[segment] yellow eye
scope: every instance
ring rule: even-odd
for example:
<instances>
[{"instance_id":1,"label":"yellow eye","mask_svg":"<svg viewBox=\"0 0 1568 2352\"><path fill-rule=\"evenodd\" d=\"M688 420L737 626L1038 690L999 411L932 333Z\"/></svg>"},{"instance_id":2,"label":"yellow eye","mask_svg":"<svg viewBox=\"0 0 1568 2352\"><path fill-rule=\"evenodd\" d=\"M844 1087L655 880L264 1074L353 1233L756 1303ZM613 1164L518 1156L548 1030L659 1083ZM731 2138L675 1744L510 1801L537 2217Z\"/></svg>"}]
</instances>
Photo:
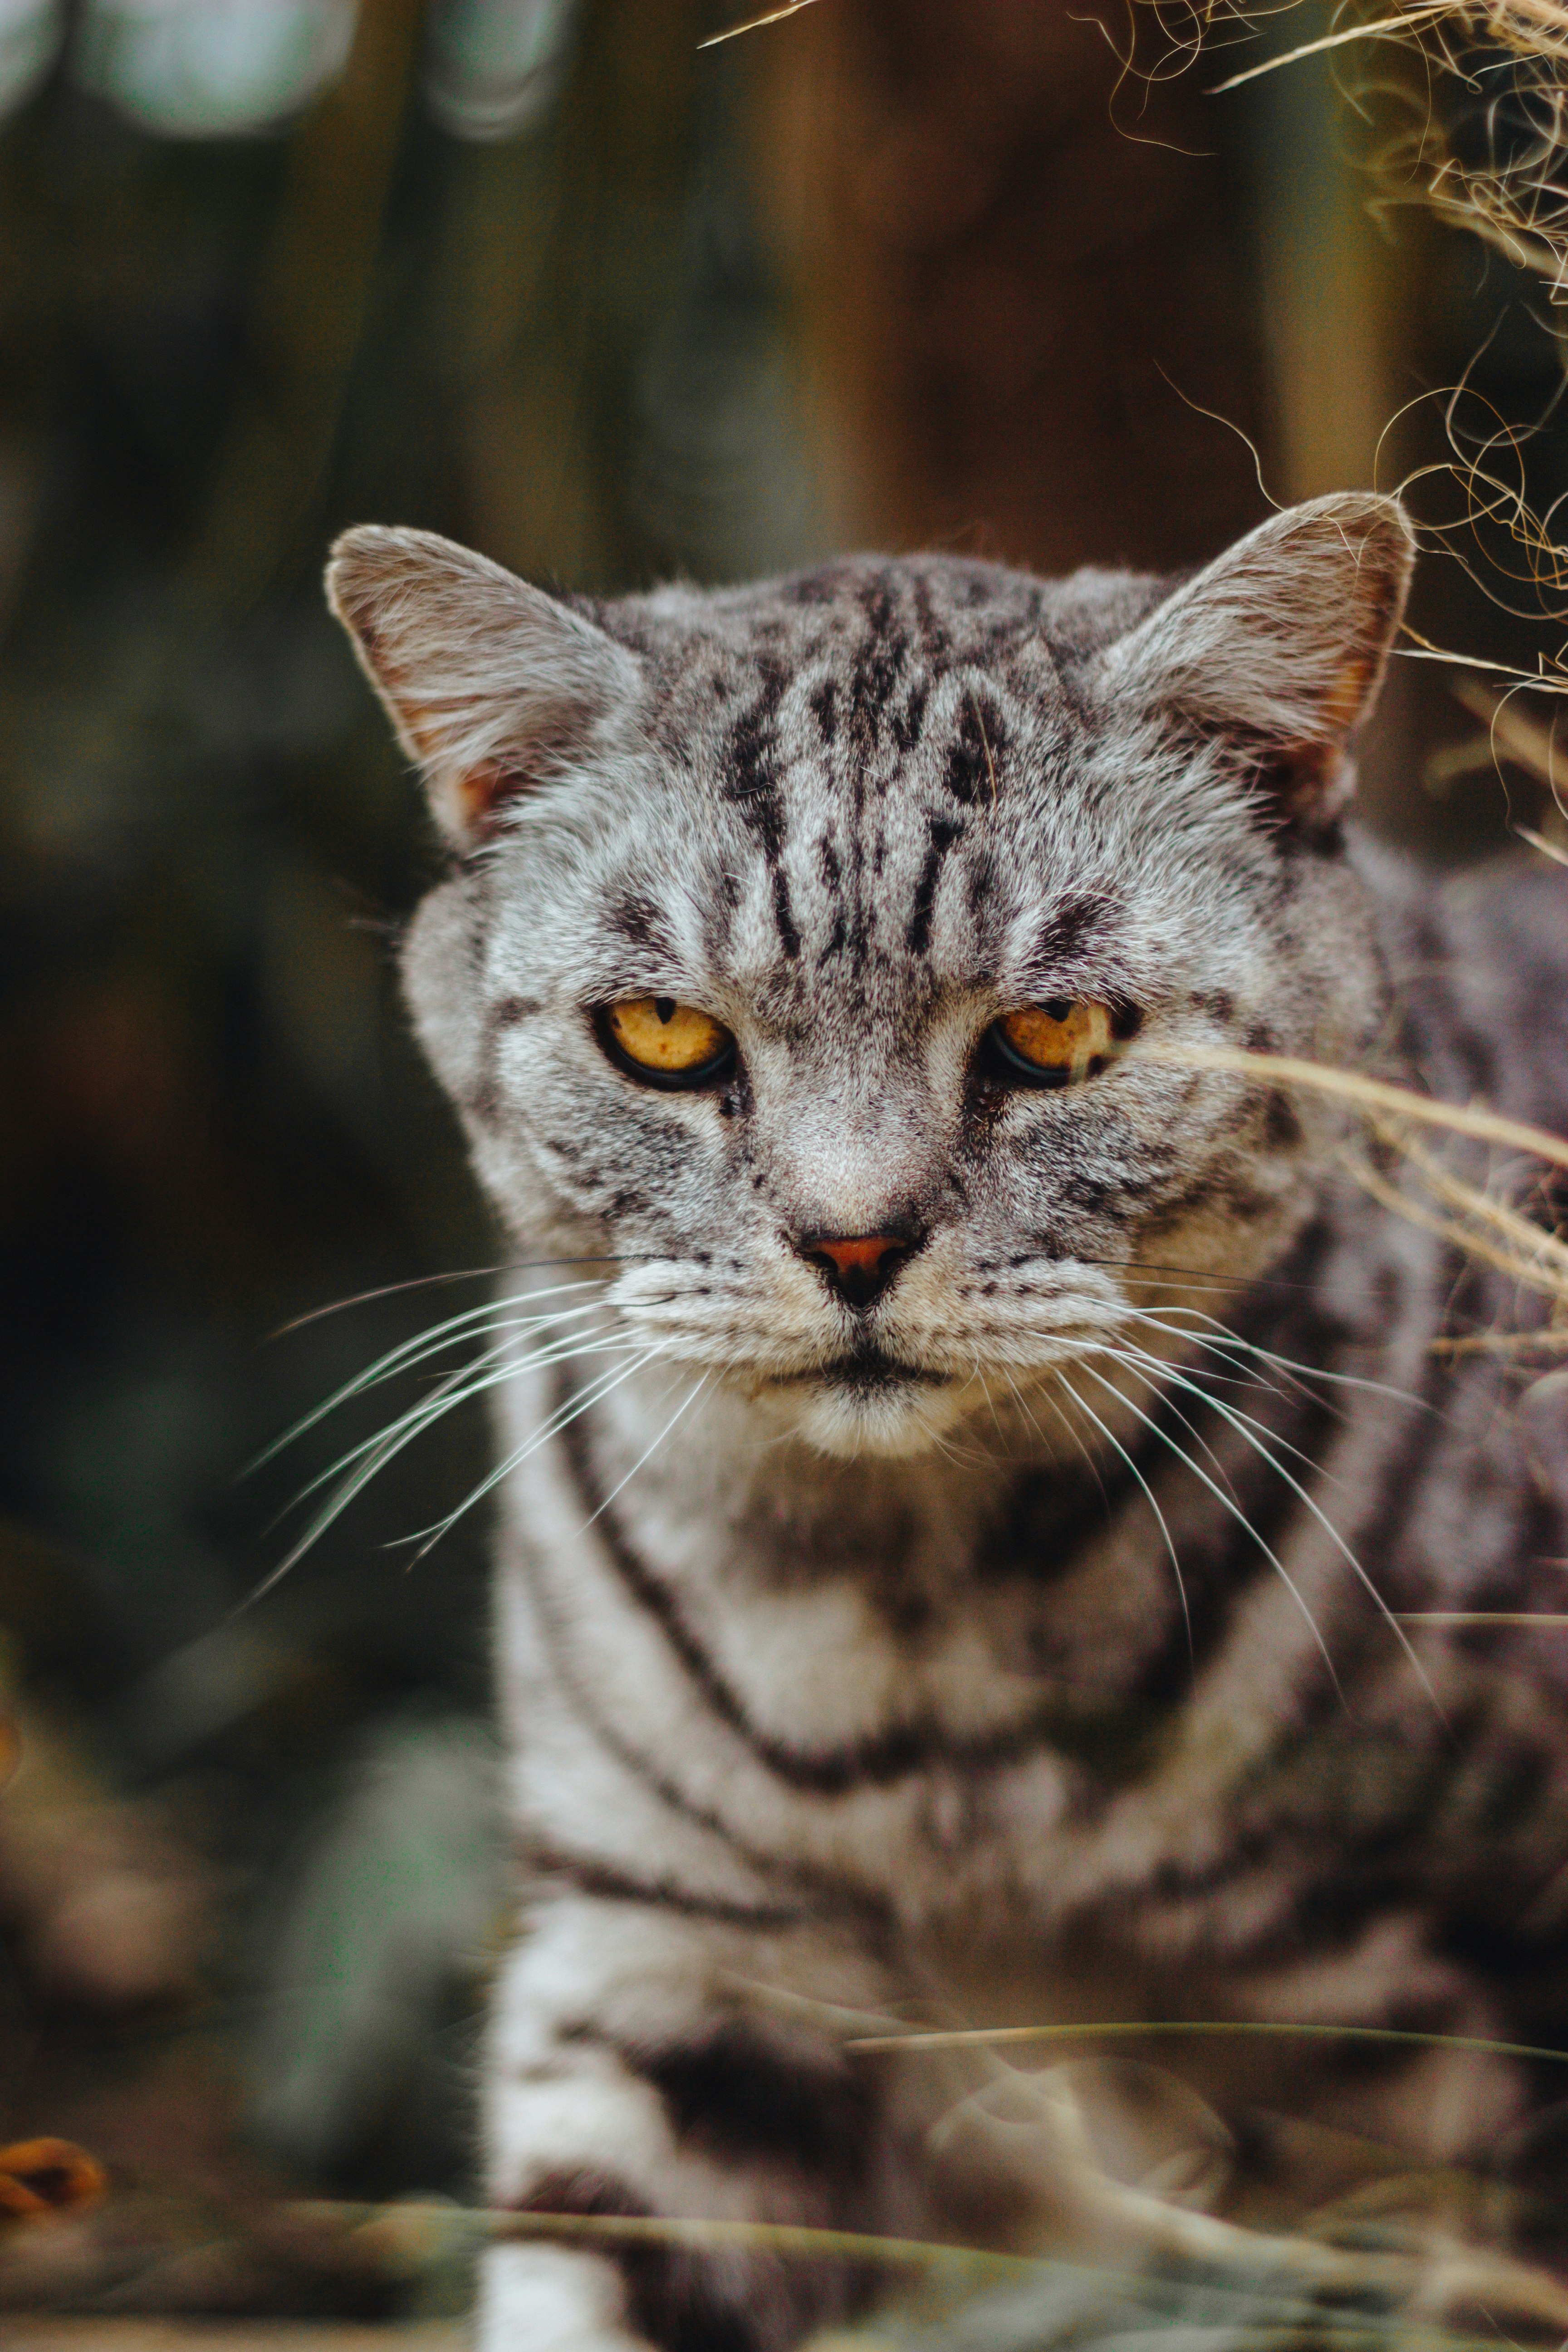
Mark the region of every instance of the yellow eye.
<instances>
[{"instance_id":1,"label":"yellow eye","mask_svg":"<svg viewBox=\"0 0 1568 2352\"><path fill-rule=\"evenodd\" d=\"M657 1084L676 1086L719 1075L727 1065L734 1042L729 1031L705 1013L667 997L649 997L624 1000L608 1007L603 1015L603 1033L617 1058Z\"/></svg>"},{"instance_id":2,"label":"yellow eye","mask_svg":"<svg viewBox=\"0 0 1568 2352\"><path fill-rule=\"evenodd\" d=\"M990 1032L1004 1075L1039 1086L1060 1087L1097 1075L1112 1049L1115 1035L1110 1008L1100 1003L1056 999L1002 1016Z\"/></svg>"}]
</instances>

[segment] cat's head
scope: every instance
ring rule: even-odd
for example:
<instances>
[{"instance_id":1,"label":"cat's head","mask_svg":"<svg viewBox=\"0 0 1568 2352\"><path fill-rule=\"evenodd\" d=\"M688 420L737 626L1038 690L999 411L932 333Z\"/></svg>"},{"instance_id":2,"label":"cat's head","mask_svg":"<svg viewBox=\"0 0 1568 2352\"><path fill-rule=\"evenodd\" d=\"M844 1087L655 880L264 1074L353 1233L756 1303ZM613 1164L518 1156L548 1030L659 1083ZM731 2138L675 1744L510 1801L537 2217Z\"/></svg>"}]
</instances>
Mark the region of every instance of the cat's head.
<instances>
[{"instance_id":1,"label":"cat's head","mask_svg":"<svg viewBox=\"0 0 1568 2352\"><path fill-rule=\"evenodd\" d=\"M1171 1292L1179 1270L1247 1276L1276 1256L1310 1207L1313 1155L1300 1108L1264 1088L1148 1058L1147 1047L1222 1043L1334 1060L1365 1050L1384 1008L1364 898L1338 838L1351 740L1376 692L1410 575L1413 536L1392 499L1345 494L1280 514L1184 584L1088 571L1057 585L963 560L857 558L760 587L561 603L439 537L372 527L349 532L334 553L330 589L458 858L418 911L405 950L406 985L422 1039L467 1124L479 1176L510 1232L538 1255L619 1262L611 1301L635 1330L755 1400L764 1422L837 1453L916 1451L966 1412L1029 1389Z\"/></svg>"}]
</instances>

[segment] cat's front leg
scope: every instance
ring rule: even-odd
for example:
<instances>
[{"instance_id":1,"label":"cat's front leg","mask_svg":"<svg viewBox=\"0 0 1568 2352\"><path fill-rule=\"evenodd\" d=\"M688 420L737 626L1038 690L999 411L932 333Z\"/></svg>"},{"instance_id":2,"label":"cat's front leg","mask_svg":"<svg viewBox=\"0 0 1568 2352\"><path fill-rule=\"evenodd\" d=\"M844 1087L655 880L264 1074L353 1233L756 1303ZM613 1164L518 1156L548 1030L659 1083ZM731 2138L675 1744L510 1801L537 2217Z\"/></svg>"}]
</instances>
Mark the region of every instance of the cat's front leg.
<instances>
[{"instance_id":1,"label":"cat's front leg","mask_svg":"<svg viewBox=\"0 0 1568 2352\"><path fill-rule=\"evenodd\" d=\"M902 2219L899 2175L869 2068L842 2052L832 2021L746 1990L759 1983L859 2008L879 1991L870 1964L814 1927L764 1930L682 1909L677 1897L633 1902L554 1890L540 1902L498 1985L487 2067L489 2187L492 2205L538 2214L719 2218L848 2229L888 2228ZM629 2347L721 2343L735 2352L780 2352L856 2306L865 2284L847 2264L744 2247L712 2250L605 2240L602 2251L539 2242L500 2245L487 2254L480 2296L479 2352L628 2352Z\"/></svg>"},{"instance_id":2,"label":"cat's front leg","mask_svg":"<svg viewBox=\"0 0 1568 2352\"><path fill-rule=\"evenodd\" d=\"M598 2257L551 2246L502 2246L490 2249L481 2263L475 2336L476 2352L642 2352L642 2347L623 2324L625 2302L621 2282L611 2265Z\"/></svg>"}]
</instances>

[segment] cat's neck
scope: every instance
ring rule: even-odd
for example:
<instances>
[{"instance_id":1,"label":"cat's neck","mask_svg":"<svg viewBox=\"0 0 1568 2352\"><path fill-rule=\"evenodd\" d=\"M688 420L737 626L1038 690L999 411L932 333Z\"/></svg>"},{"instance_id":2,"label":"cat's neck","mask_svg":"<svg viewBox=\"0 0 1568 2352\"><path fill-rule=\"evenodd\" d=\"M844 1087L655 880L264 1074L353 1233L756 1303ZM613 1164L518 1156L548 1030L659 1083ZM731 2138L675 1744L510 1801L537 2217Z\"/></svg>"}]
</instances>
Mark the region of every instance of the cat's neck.
<instances>
[{"instance_id":1,"label":"cat's neck","mask_svg":"<svg viewBox=\"0 0 1568 2352\"><path fill-rule=\"evenodd\" d=\"M1100 1393L1097 1425L1065 1419L1059 1402L1026 1391L961 1427L953 1436L911 1455L834 1457L787 1435L742 1394L711 1386L680 1412L693 1380L645 1372L597 1402L563 1436L580 1494L595 1516L635 1528L637 1541L664 1572L689 1583L759 1586L784 1592L870 1575L932 1593L968 1582L1033 1496L1032 1511L1069 1548L1104 1516L1104 1470L1140 1442L1140 1408Z\"/></svg>"},{"instance_id":2,"label":"cat's neck","mask_svg":"<svg viewBox=\"0 0 1568 2352\"><path fill-rule=\"evenodd\" d=\"M663 1499L705 1522L745 1528L753 1542L773 1528L783 1546L885 1550L889 1526L903 1517L958 1531L994 1508L999 1482L1073 1451L1065 1436L1055 1450L1012 1398L993 1418L910 1454L835 1456L780 1430L776 1418L735 1389L710 1383L686 1409L635 1475L641 1507ZM667 1371L645 1374L595 1408L596 1446L605 1469L618 1463L617 1477L640 1458L693 1387L693 1376Z\"/></svg>"}]
</instances>

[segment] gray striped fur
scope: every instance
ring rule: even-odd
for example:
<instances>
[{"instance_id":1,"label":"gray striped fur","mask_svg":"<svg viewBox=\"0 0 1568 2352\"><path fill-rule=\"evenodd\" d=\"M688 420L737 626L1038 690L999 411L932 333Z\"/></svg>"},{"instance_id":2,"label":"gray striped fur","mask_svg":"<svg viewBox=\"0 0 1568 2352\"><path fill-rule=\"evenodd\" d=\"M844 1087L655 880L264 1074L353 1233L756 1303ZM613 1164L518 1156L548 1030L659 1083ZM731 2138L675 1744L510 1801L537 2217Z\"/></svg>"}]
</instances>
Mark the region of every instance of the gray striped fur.
<instances>
[{"instance_id":1,"label":"gray striped fur","mask_svg":"<svg viewBox=\"0 0 1568 2352\"><path fill-rule=\"evenodd\" d=\"M504 1490L496 1640L520 1864L520 1927L497 1986L487 2074L489 2179L497 2201L548 2210L713 2215L1025 2240L1090 2214L1075 2124L1054 2090L1026 2131L985 2123L986 2072L845 2053L854 2019L1271 2018L1399 2025L1542 2042L1568 2037L1559 1981L1568 1891L1567 1646L1529 1633L1399 1634L1389 1611L1560 1607L1568 1550L1568 1405L1482 1356L1435 1357L1434 1337L1512 1318L1519 1301L1343 1174L1338 1114L1253 1083L1129 1057L1065 1091L1005 1093L979 1076L979 1041L1001 1012L1053 996L1095 998L1155 1043L1234 1044L1372 1068L1568 1127L1568 895L1563 877L1514 869L1447 891L1339 828L1353 730L1375 690L1409 572L1409 531L1392 501L1346 496L1286 513L1184 586L1092 572L1055 585L951 558L856 559L757 589L559 604L427 534L363 530L339 546L331 591L458 854L413 923L404 965L416 1021L521 1257L582 1261L591 1339L500 1388ZM854 2306L864 2282L826 2263L528 2247L496 2254L486 2283L485 2352L777 2352ZM1543 2095L1518 2063L1432 2051L1376 2066L1279 2044L1247 2061L1193 2043L1170 2063L1226 2113L1263 2105L1393 2140L1424 2160L1476 2159ZM740 1059L718 1092L652 1092L614 1068L595 1037L594 1009L643 992L696 1003L735 1032ZM897 1232L910 1254L867 1314L840 1304L800 1250L814 1235Z\"/></svg>"}]
</instances>

